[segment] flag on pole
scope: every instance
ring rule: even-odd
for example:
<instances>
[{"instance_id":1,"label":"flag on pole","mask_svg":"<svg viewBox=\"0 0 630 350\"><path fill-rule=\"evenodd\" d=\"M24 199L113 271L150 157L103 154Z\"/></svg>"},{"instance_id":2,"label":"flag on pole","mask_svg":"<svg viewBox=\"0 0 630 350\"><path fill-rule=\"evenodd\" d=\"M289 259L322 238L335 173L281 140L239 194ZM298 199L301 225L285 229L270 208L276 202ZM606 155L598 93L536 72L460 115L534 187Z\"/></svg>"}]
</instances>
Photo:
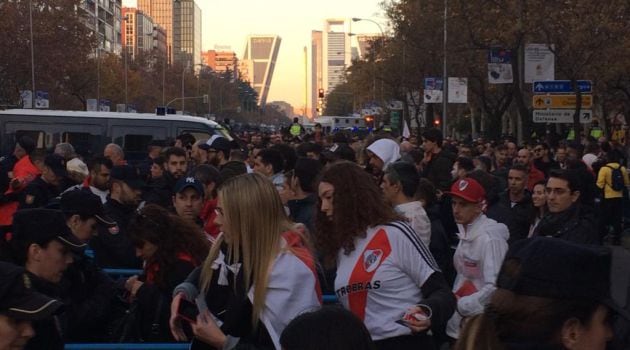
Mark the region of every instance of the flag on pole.
<instances>
[{"instance_id":1,"label":"flag on pole","mask_svg":"<svg viewBox=\"0 0 630 350\"><path fill-rule=\"evenodd\" d=\"M403 124L402 137L405 139L409 139L411 135L407 122L403 118Z\"/></svg>"}]
</instances>

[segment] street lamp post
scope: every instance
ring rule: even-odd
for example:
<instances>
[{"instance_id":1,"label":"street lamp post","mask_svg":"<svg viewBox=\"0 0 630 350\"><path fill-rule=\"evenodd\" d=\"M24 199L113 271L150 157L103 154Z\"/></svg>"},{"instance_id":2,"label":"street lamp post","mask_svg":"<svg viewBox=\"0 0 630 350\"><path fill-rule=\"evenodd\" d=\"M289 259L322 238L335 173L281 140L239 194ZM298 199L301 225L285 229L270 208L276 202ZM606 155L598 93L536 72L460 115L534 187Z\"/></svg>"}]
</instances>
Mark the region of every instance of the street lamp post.
<instances>
[{"instance_id":1,"label":"street lamp post","mask_svg":"<svg viewBox=\"0 0 630 350\"><path fill-rule=\"evenodd\" d=\"M128 110L128 57L127 59L128 54L127 35L125 35L125 41L123 44L124 66L124 70L125 70L124 74L125 92L125 112L129 111ZM126 33L129 17L130 16L126 15L122 18L125 23L125 29L124 27L125 33Z\"/></svg>"},{"instance_id":2,"label":"street lamp post","mask_svg":"<svg viewBox=\"0 0 630 350\"><path fill-rule=\"evenodd\" d=\"M447 134L447 115L448 93L448 85L447 62L447 18L448 0L444 0L443 36L443 92L442 111L442 115L443 119L442 122L443 134L446 138Z\"/></svg>"},{"instance_id":3,"label":"street lamp post","mask_svg":"<svg viewBox=\"0 0 630 350\"><path fill-rule=\"evenodd\" d=\"M35 72L34 49L34 39L33 30L32 7L32 0L29 0L29 8L30 40L31 62L31 81L32 85L31 102L33 110L35 107L35 93L36 95L35 86Z\"/></svg>"}]
</instances>

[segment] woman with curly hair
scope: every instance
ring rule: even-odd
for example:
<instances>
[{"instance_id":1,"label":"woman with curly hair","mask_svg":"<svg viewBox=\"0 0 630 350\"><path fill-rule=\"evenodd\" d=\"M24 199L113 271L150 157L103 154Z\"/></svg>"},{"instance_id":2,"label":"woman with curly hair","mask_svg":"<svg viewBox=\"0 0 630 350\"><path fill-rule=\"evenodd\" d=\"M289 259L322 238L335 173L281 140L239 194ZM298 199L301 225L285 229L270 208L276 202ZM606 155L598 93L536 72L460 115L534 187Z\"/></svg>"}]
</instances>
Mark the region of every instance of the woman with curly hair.
<instances>
[{"instance_id":1,"label":"woman with curly hair","mask_svg":"<svg viewBox=\"0 0 630 350\"><path fill-rule=\"evenodd\" d=\"M172 341L169 329L171 295L175 287L183 281L207 257L209 246L200 229L187 221L157 205L151 204L141 209L131 221L129 227L129 233L136 250L136 255L144 260L144 272L142 276L133 276L126 281L125 286L137 303L139 318L138 322L140 335L144 341Z\"/></svg>"},{"instance_id":2,"label":"woman with curly hair","mask_svg":"<svg viewBox=\"0 0 630 350\"><path fill-rule=\"evenodd\" d=\"M454 310L455 299L427 247L423 244L410 226L385 203L380 190L367 173L354 163L342 162L331 165L323 172L319 186L320 209L316 222L318 242L328 261L336 261L337 273L335 281L335 293L341 303L363 321L379 349L410 349L433 348L433 338L427 333L430 328L434 332L444 327Z\"/></svg>"}]
</instances>

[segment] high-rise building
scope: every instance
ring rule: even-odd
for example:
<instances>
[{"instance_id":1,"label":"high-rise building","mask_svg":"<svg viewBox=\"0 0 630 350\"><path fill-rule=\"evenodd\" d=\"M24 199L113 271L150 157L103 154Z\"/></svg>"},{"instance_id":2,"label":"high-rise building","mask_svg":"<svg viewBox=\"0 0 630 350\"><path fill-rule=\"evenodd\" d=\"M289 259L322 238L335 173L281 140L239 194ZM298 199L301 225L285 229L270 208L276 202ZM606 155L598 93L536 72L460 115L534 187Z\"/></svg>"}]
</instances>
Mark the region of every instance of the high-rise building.
<instances>
[{"instance_id":1,"label":"high-rise building","mask_svg":"<svg viewBox=\"0 0 630 350\"><path fill-rule=\"evenodd\" d=\"M166 31L163 27L158 24L154 23L153 32L153 47L158 53L160 57L164 57L168 54L167 43L167 35Z\"/></svg>"},{"instance_id":2,"label":"high-rise building","mask_svg":"<svg viewBox=\"0 0 630 350\"><path fill-rule=\"evenodd\" d=\"M322 31L317 31L313 30L311 37L311 73L310 96L310 102L308 108L308 116L313 119L319 115L318 110L323 108L323 99L319 99L319 92L323 87L323 35Z\"/></svg>"},{"instance_id":3,"label":"high-rise building","mask_svg":"<svg viewBox=\"0 0 630 350\"><path fill-rule=\"evenodd\" d=\"M91 30L99 32L97 37L99 48L104 51L119 54L122 49L122 40L121 36L122 26L122 0L101 0L97 1L91 0L82 0L80 8L83 10L85 23Z\"/></svg>"},{"instance_id":4,"label":"high-rise building","mask_svg":"<svg viewBox=\"0 0 630 350\"><path fill-rule=\"evenodd\" d=\"M202 53L202 64L209 66L213 71L222 74L229 71L231 80L235 80L238 76L238 65L239 61L237 57L235 52L228 49L220 49L215 47L215 50L209 50Z\"/></svg>"},{"instance_id":5,"label":"high-rise building","mask_svg":"<svg viewBox=\"0 0 630 350\"><path fill-rule=\"evenodd\" d=\"M242 78L250 83L257 92L259 97L259 105L264 107L267 99L281 42L281 37L274 35L252 35L248 37L242 62L240 66L243 68L240 72Z\"/></svg>"},{"instance_id":6,"label":"high-rise building","mask_svg":"<svg viewBox=\"0 0 630 350\"><path fill-rule=\"evenodd\" d=\"M201 10L194 0L137 0L138 8L153 18L154 22L160 25L166 32L167 53L170 63L177 62L181 62L196 67L197 64L201 64Z\"/></svg>"},{"instance_id":7,"label":"high-rise building","mask_svg":"<svg viewBox=\"0 0 630 350\"><path fill-rule=\"evenodd\" d=\"M152 18L148 16L141 11L135 8L124 7L122 10L123 26L122 37L122 41L126 49L129 54L129 58L134 59L142 52L147 53L153 49L154 43L154 24Z\"/></svg>"},{"instance_id":8,"label":"high-rise building","mask_svg":"<svg viewBox=\"0 0 630 350\"><path fill-rule=\"evenodd\" d=\"M323 34L323 63L322 67L323 77L323 82L322 87L327 95L334 87L345 81L345 70L350 66L351 62L352 52L350 38L348 34L350 27L348 19L326 19Z\"/></svg>"},{"instance_id":9,"label":"high-rise building","mask_svg":"<svg viewBox=\"0 0 630 350\"><path fill-rule=\"evenodd\" d=\"M173 27L173 45L174 59L187 65L189 64L197 70L201 64L201 43L202 39L201 26L201 10L194 0L179 0L174 2L173 12L175 20Z\"/></svg>"}]
</instances>

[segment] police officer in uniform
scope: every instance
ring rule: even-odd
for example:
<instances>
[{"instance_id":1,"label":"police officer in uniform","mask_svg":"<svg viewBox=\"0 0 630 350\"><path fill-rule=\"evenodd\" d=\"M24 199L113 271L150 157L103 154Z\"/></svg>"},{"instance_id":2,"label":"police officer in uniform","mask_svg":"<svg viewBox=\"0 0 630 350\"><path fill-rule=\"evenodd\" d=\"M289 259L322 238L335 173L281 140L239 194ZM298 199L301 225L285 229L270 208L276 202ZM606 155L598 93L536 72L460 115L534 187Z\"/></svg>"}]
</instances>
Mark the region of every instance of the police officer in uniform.
<instances>
[{"instance_id":1,"label":"police officer in uniform","mask_svg":"<svg viewBox=\"0 0 630 350\"><path fill-rule=\"evenodd\" d=\"M139 205L142 192L141 190L145 185L139 176L137 169L129 165L113 166L110 174L111 182L111 190L104 207L104 214L118 224L110 228L98 227L98 234L90 240L90 245L94 251L97 265L106 268L141 268L141 261L136 257L135 248L128 236L126 230L129 223Z\"/></svg>"},{"instance_id":2,"label":"police officer in uniform","mask_svg":"<svg viewBox=\"0 0 630 350\"><path fill-rule=\"evenodd\" d=\"M18 265L24 267L34 290L49 297L59 299L60 282L65 271L73 260L73 251L81 251L86 245L78 241L72 234L67 226L62 213L56 210L36 208L18 211L14 216L13 229L13 234L10 245L13 261ZM36 334L26 345L26 349L63 349L66 319L66 315L61 314L43 321L35 322L33 326Z\"/></svg>"},{"instance_id":3,"label":"police officer in uniform","mask_svg":"<svg viewBox=\"0 0 630 350\"><path fill-rule=\"evenodd\" d=\"M299 123L299 119L296 117L294 118L293 119L293 124L289 127L289 132L293 139L298 140L299 140L300 136L305 133L303 126Z\"/></svg>"},{"instance_id":4,"label":"police officer in uniform","mask_svg":"<svg viewBox=\"0 0 630 350\"><path fill-rule=\"evenodd\" d=\"M0 349L10 349L14 350L21 349L26 345L29 340L35 336L35 331L33 328L33 322L49 319L60 310L62 303L56 300L36 292L32 288L32 284L30 279L25 273L23 268L4 262L0 262Z\"/></svg>"},{"instance_id":5,"label":"police officer in uniform","mask_svg":"<svg viewBox=\"0 0 630 350\"><path fill-rule=\"evenodd\" d=\"M82 252L77 252L74 256L73 262L65 272L61 282L61 298L64 303L68 321L66 334L65 338L66 342L103 342L108 340L107 328L103 326L115 315L112 311L112 302L116 294L115 282L95 264L94 260ZM104 209L99 196L92 193L90 189L85 188L67 191L62 194L60 201L60 208L73 235L83 243L89 243L98 226L106 229L116 226L116 222L104 215Z\"/></svg>"},{"instance_id":6,"label":"police officer in uniform","mask_svg":"<svg viewBox=\"0 0 630 350\"><path fill-rule=\"evenodd\" d=\"M27 185L22 194L18 210L43 207L47 205L51 199L58 197L61 191L60 185L62 181L68 174L66 168L66 160L61 156L56 154L52 154L45 157L44 164L41 175Z\"/></svg>"}]
</instances>

